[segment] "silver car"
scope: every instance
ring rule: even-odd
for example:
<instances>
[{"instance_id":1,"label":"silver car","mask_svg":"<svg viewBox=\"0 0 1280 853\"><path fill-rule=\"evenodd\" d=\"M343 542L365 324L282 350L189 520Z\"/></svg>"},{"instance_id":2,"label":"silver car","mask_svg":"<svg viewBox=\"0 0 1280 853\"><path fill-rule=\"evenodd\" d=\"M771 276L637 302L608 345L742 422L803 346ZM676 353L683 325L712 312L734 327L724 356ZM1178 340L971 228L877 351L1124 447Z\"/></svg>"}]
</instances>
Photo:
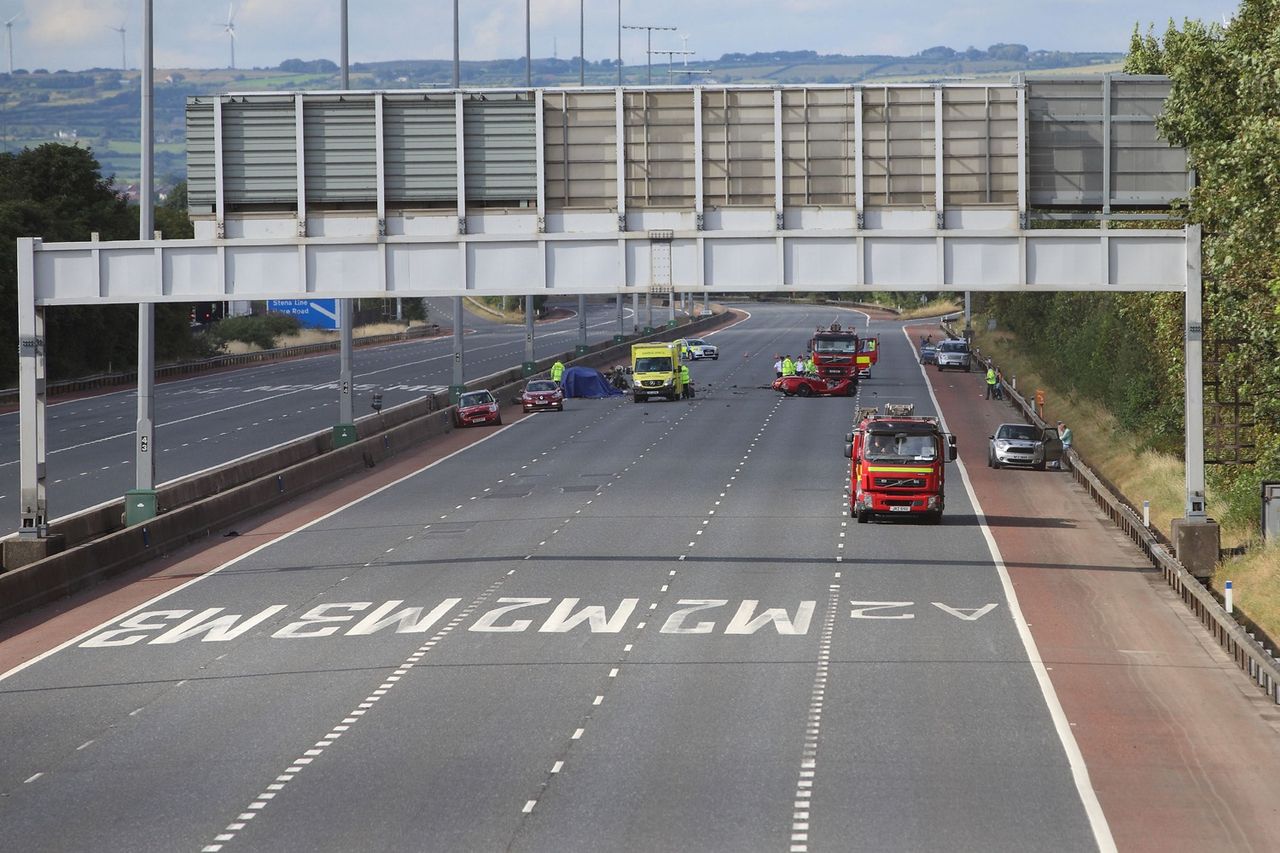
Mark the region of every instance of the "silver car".
<instances>
[{"instance_id":1,"label":"silver car","mask_svg":"<svg viewBox=\"0 0 1280 853\"><path fill-rule=\"evenodd\" d=\"M994 468L1010 466L1029 467L1044 471L1048 463L1060 463L1063 451L1063 444L1054 428L1040 428L1033 425L1018 423L1001 424L989 440L988 466Z\"/></svg>"},{"instance_id":2,"label":"silver car","mask_svg":"<svg viewBox=\"0 0 1280 853\"><path fill-rule=\"evenodd\" d=\"M935 358L938 371L949 368L960 369L967 372L970 368L971 357L967 342L963 340L948 340L938 343Z\"/></svg>"},{"instance_id":3,"label":"silver car","mask_svg":"<svg viewBox=\"0 0 1280 853\"><path fill-rule=\"evenodd\" d=\"M718 349L715 345L705 342L703 339L686 339L684 342L687 354L687 357L691 360L708 359L718 360Z\"/></svg>"}]
</instances>

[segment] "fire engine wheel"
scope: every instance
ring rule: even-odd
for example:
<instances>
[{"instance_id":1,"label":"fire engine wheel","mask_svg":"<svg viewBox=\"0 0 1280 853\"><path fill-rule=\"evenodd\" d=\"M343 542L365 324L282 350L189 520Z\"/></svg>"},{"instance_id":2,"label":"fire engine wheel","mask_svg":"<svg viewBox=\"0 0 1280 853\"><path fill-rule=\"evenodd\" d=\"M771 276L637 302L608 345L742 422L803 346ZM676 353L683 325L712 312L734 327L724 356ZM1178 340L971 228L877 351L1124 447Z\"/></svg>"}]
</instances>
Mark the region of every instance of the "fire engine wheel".
<instances>
[{"instance_id":1,"label":"fire engine wheel","mask_svg":"<svg viewBox=\"0 0 1280 853\"><path fill-rule=\"evenodd\" d=\"M930 525L937 525L941 523L942 517L942 511L932 511L924 514L924 523Z\"/></svg>"},{"instance_id":2,"label":"fire engine wheel","mask_svg":"<svg viewBox=\"0 0 1280 853\"><path fill-rule=\"evenodd\" d=\"M811 396L812 392L809 386L805 385L800 385L796 390L796 395L803 397L807 397Z\"/></svg>"},{"instance_id":3,"label":"fire engine wheel","mask_svg":"<svg viewBox=\"0 0 1280 853\"><path fill-rule=\"evenodd\" d=\"M863 508L855 508L855 516L858 523L866 523L870 520L871 514L870 512Z\"/></svg>"}]
</instances>

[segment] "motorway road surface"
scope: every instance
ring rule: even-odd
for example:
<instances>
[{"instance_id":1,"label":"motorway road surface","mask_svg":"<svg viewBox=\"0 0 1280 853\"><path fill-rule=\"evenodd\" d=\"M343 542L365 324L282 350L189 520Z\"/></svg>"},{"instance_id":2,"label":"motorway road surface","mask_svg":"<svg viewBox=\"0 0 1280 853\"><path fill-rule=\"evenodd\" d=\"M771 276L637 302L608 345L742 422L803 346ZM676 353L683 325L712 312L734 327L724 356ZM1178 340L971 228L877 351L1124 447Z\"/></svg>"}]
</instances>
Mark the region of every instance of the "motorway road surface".
<instances>
[{"instance_id":1,"label":"motorway road surface","mask_svg":"<svg viewBox=\"0 0 1280 853\"><path fill-rule=\"evenodd\" d=\"M156 387L156 483L173 480L333 426L338 420L337 352L161 382ZM122 497L135 483L136 394L131 389L52 403L47 410L48 505L51 519ZM452 340L449 336L354 350L355 416L369 414L371 394L382 392L385 409L447 388L452 378ZM469 381L522 363L524 355L524 326L499 324L479 315L467 314L465 377ZM5 529L16 530L19 525L19 447L18 412L0 413L0 506ZM538 358L572 350L579 338L576 311L570 318L538 324L534 348ZM589 302L587 335L591 343L607 340L618 330L614 303ZM449 300L433 300L433 316L449 321ZM629 331L632 315L628 305L625 318Z\"/></svg>"},{"instance_id":2,"label":"motorway road surface","mask_svg":"<svg viewBox=\"0 0 1280 853\"><path fill-rule=\"evenodd\" d=\"M747 321L715 334L723 357L692 367L701 394L692 402L571 401L565 412L527 417L372 490L348 483L348 504L317 502L309 517L206 574L192 562L174 565L168 591L108 620L0 677L0 824L12 849L249 850L789 851L832 850L1109 850L1113 837L1068 724L963 478L950 470L944 524L853 524L846 514L847 461L839 454L855 400L785 399L766 389L775 352L795 351L832 312L760 306ZM898 327L880 323L882 361L856 403L907 400L930 412L934 399ZM39 645L22 635L0 644L0 670Z\"/></svg>"}]
</instances>

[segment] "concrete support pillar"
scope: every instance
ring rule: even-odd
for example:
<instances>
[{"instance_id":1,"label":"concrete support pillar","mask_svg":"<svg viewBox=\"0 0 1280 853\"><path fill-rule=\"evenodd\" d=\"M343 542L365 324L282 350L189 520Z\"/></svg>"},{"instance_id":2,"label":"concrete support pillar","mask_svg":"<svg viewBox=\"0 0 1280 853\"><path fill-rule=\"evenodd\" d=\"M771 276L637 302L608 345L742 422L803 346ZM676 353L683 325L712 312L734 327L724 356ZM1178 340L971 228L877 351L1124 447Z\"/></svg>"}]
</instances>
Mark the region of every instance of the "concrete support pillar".
<instances>
[{"instance_id":1,"label":"concrete support pillar","mask_svg":"<svg viewBox=\"0 0 1280 853\"><path fill-rule=\"evenodd\" d=\"M651 334L654 330L654 324L652 298L652 293L647 291L645 294L645 308L647 319L643 331L646 334Z\"/></svg>"},{"instance_id":2,"label":"concrete support pillar","mask_svg":"<svg viewBox=\"0 0 1280 853\"><path fill-rule=\"evenodd\" d=\"M464 319L463 298L456 295L453 299L453 353L452 382L449 389L451 403L456 404L461 394L465 391L464 380Z\"/></svg>"},{"instance_id":3,"label":"concrete support pillar","mask_svg":"<svg viewBox=\"0 0 1280 853\"><path fill-rule=\"evenodd\" d=\"M356 428L354 424L353 353L353 337L354 315L352 299L338 299L340 336L339 393L339 413L338 422L333 428L334 447L340 447L353 443L357 440Z\"/></svg>"},{"instance_id":4,"label":"concrete support pillar","mask_svg":"<svg viewBox=\"0 0 1280 853\"><path fill-rule=\"evenodd\" d=\"M709 291L704 291L703 308L703 314L710 314L710 296Z\"/></svg>"},{"instance_id":5,"label":"concrete support pillar","mask_svg":"<svg viewBox=\"0 0 1280 853\"><path fill-rule=\"evenodd\" d=\"M536 370L535 339L534 335L535 331L534 299L533 295L526 295L524 304L525 326L525 353L522 371L524 376L531 376Z\"/></svg>"},{"instance_id":6,"label":"concrete support pillar","mask_svg":"<svg viewBox=\"0 0 1280 853\"><path fill-rule=\"evenodd\" d=\"M668 319L666 324L668 328L674 328L677 326L676 311L676 303L677 295L675 291L670 291L668 298Z\"/></svg>"},{"instance_id":7,"label":"concrete support pillar","mask_svg":"<svg viewBox=\"0 0 1280 853\"><path fill-rule=\"evenodd\" d=\"M967 291L964 294L964 320L963 335L966 340L972 340L971 303L971 292Z\"/></svg>"},{"instance_id":8,"label":"concrete support pillar","mask_svg":"<svg viewBox=\"0 0 1280 853\"><path fill-rule=\"evenodd\" d=\"M623 296L620 292L616 297L617 327L617 331L613 337L614 343L620 343L625 341L626 335L624 323L624 309Z\"/></svg>"},{"instance_id":9,"label":"concrete support pillar","mask_svg":"<svg viewBox=\"0 0 1280 853\"><path fill-rule=\"evenodd\" d=\"M638 292L633 292L631 300L632 304L632 332L638 334L640 330L640 320L639 297Z\"/></svg>"},{"instance_id":10,"label":"concrete support pillar","mask_svg":"<svg viewBox=\"0 0 1280 853\"><path fill-rule=\"evenodd\" d=\"M580 356L586 353L589 347L588 343L587 324L587 302L585 293L578 296L578 341L575 352Z\"/></svg>"}]
</instances>

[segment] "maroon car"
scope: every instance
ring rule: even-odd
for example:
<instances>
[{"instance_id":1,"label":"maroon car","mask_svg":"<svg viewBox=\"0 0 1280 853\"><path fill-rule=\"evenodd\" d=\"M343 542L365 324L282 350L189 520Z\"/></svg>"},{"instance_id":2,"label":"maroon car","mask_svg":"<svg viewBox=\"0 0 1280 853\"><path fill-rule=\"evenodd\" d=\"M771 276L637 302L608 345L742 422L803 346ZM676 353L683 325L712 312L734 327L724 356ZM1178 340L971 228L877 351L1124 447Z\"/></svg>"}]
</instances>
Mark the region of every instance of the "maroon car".
<instances>
[{"instance_id":1,"label":"maroon car","mask_svg":"<svg viewBox=\"0 0 1280 853\"><path fill-rule=\"evenodd\" d=\"M520 397L524 413L542 409L551 409L563 411L564 405L564 392L555 381L539 379L529 381Z\"/></svg>"},{"instance_id":2,"label":"maroon car","mask_svg":"<svg viewBox=\"0 0 1280 853\"><path fill-rule=\"evenodd\" d=\"M454 427L458 427L485 424L501 425L502 421L498 402L490 391L486 390L468 392L461 395L453 416Z\"/></svg>"},{"instance_id":3,"label":"maroon car","mask_svg":"<svg viewBox=\"0 0 1280 853\"><path fill-rule=\"evenodd\" d=\"M833 382L814 376L791 375L777 378L772 385L773 389L781 392L788 396L852 396L856 390L856 382L846 377Z\"/></svg>"}]
</instances>

